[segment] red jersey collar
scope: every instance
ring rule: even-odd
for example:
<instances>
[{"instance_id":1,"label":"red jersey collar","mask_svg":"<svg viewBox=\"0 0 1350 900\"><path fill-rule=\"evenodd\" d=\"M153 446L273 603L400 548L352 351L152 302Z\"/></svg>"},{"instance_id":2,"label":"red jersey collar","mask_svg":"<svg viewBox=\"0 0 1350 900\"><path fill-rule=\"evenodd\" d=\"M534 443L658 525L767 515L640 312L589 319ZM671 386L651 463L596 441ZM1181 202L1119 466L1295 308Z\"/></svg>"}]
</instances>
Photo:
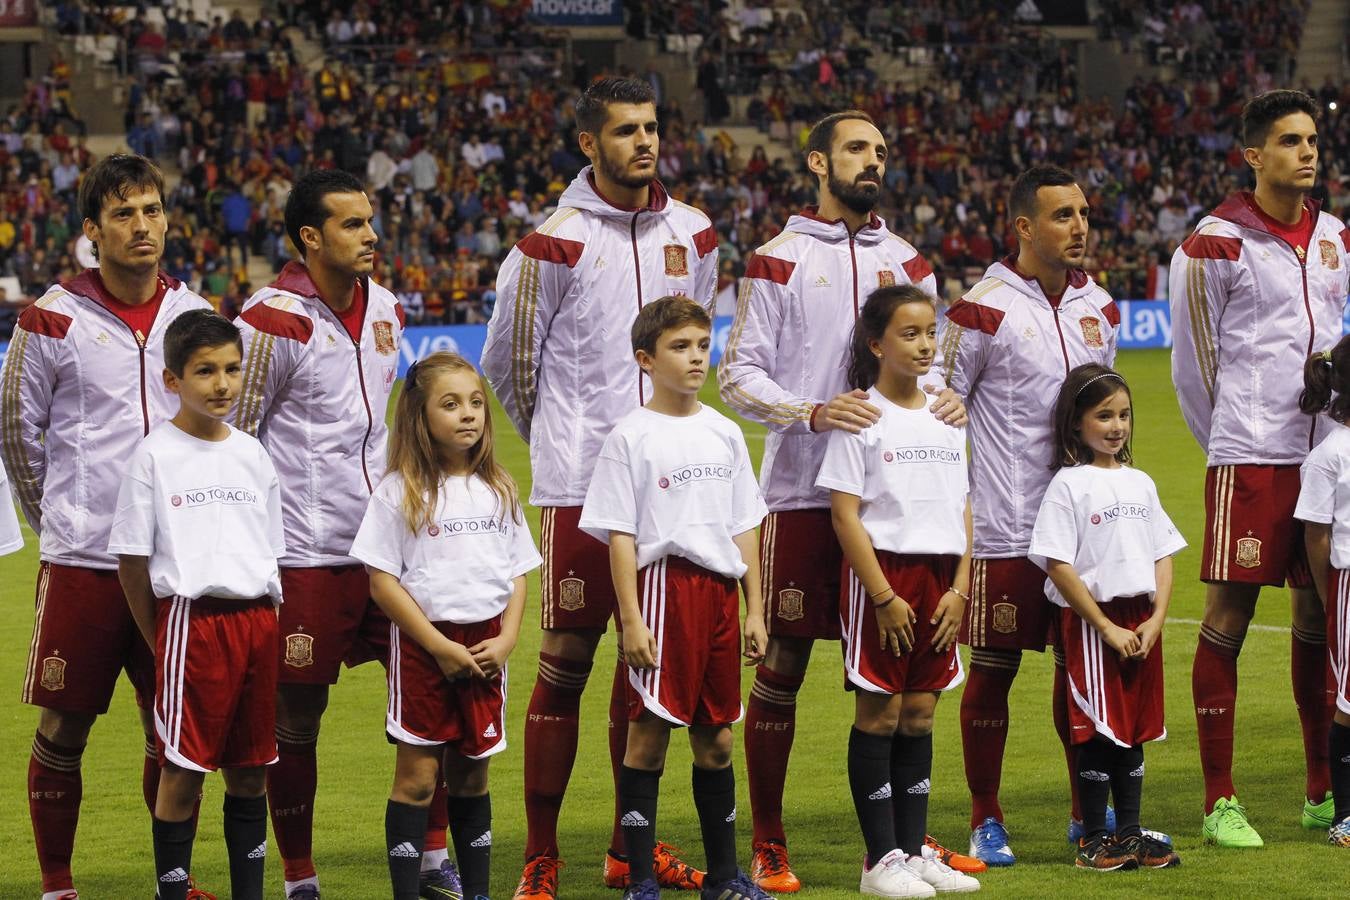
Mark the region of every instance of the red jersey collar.
<instances>
[{"instance_id":1,"label":"red jersey collar","mask_svg":"<svg viewBox=\"0 0 1350 900\"><path fill-rule=\"evenodd\" d=\"M808 205L801 210L799 215L803 217L825 225L838 225L848 229L842 217L831 220L825 219L818 214L818 205ZM869 214L869 221L859 230L878 228L882 227L882 222L874 211Z\"/></svg>"},{"instance_id":2,"label":"red jersey collar","mask_svg":"<svg viewBox=\"0 0 1350 900\"><path fill-rule=\"evenodd\" d=\"M1005 257L1002 261L1004 266L1028 283L1034 283L1046 297L1052 306L1057 307L1064 294L1069 288L1080 289L1087 285L1090 279L1085 271L1080 268L1071 268L1067 270L1066 285L1064 290L1057 295L1052 296L1039 281L1039 279L1025 274L1017 267L1018 252L1014 252Z\"/></svg>"},{"instance_id":3,"label":"red jersey collar","mask_svg":"<svg viewBox=\"0 0 1350 900\"><path fill-rule=\"evenodd\" d=\"M1249 229L1276 236L1270 227L1255 201L1254 194L1248 191L1240 191L1229 196L1213 211L1212 215ZM1321 203L1308 197L1303 204L1312 219L1314 233L1320 213Z\"/></svg>"},{"instance_id":4,"label":"red jersey collar","mask_svg":"<svg viewBox=\"0 0 1350 900\"><path fill-rule=\"evenodd\" d=\"M643 211L659 212L665 209L669 199L668 193L661 182L657 179L653 179L649 184L649 200L646 207L625 207L614 203L606 197L599 189L594 178L593 170L586 172L587 182L595 195L607 205L616 210L632 213Z\"/></svg>"},{"instance_id":5,"label":"red jersey collar","mask_svg":"<svg viewBox=\"0 0 1350 900\"><path fill-rule=\"evenodd\" d=\"M72 278L60 283L61 287L70 293L93 299L106 307L117 306L132 306L117 298L109 292L97 268L89 268ZM157 274L157 283L156 292L150 302L160 301L166 293L181 286L181 282L160 270Z\"/></svg>"}]
</instances>

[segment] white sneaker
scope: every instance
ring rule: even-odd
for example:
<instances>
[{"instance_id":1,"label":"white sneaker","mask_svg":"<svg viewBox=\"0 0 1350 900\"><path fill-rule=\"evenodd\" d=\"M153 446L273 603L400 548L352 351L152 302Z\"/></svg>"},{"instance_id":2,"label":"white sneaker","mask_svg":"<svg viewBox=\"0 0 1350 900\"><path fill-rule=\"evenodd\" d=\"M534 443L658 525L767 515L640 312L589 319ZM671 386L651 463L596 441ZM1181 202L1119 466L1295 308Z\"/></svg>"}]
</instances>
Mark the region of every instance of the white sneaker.
<instances>
[{"instance_id":1,"label":"white sneaker","mask_svg":"<svg viewBox=\"0 0 1350 900\"><path fill-rule=\"evenodd\" d=\"M954 892L961 893L978 891L982 885L974 878L943 863L932 849L925 844L918 856L910 856L905 864L938 892Z\"/></svg>"},{"instance_id":2,"label":"white sneaker","mask_svg":"<svg viewBox=\"0 0 1350 900\"><path fill-rule=\"evenodd\" d=\"M936 890L907 864L907 856L901 849L895 849L885 855L869 869L864 864L860 882L860 892L865 895L894 898L934 897Z\"/></svg>"}]
</instances>

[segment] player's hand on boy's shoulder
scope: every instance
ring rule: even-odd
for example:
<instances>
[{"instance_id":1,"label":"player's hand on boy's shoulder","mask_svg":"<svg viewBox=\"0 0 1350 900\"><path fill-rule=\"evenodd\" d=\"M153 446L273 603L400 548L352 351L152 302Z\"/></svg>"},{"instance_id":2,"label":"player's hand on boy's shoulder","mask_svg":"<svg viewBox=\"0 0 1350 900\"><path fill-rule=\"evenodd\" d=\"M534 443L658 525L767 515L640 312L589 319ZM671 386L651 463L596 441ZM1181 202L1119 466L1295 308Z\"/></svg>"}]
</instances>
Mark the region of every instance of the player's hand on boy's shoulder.
<instances>
[{"instance_id":1,"label":"player's hand on boy's shoulder","mask_svg":"<svg viewBox=\"0 0 1350 900\"><path fill-rule=\"evenodd\" d=\"M767 630L763 616L759 614L747 614L743 626L743 639L744 647L742 655L746 658L746 666L756 665L763 661L767 645Z\"/></svg>"},{"instance_id":2,"label":"player's hand on boy's shoulder","mask_svg":"<svg viewBox=\"0 0 1350 900\"><path fill-rule=\"evenodd\" d=\"M929 408L936 418L953 427L964 427L968 421L967 411L962 398L950 387L940 389L932 385L925 385L924 390L936 398Z\"/></svg>"},{"instance_id":3,"label":"player's hand on boy's shoulder","mask_svg":"<svg viewBox=\"0 0 1350 900\"><path fill-rule=\"evenodd\" d=\"M623 653L625 662L633 668L642 669L656 668L659 664L656 641L649 628L643 622L624 625L623 636Z\"/></svg>"},{"instance_id":4,"label":"player's hand on boy's shoulder","mask_svg":"<svg viewBox=\"0 0 1350 900\"><path fill-rule=\"evenodd\" d=\"M891 652L898 657L910 651L914 644L914 633L913 628L916 618L911 606L897 594L893 594L891 598L874 605L874 612L877 617L879 634L882 649Z\"/></svg>"},{"instance_id":5,"label":"player's hand on boy's shoulder","mask_svg":"<svg viewBox=\"0 0 1350 900\"><path fill-rule=\"evenodd\" d=\"M965 601L955 590L949 589L944 594L938 604L930 623L936 628L930 643L939 654L945 652L957 639L964 612Z\"/></svg>"},{"instance_id":6,"label":"player's hand on boy's shoulder","mask_svg":"<svg viewBox=\"0 0 1350 900\"><path fill-rule=\"evenodd\" d=\"M454 680L473 676L484 677L484 673L468 648L457 642L447 640L445 644L432 653L446 679Z\"/></svg>"},{"instance_id":7,"label":"player's hand on boy's shoulder","mask_svg":"<svg viewBox=\"0 0 1350 900\"><path fill-rule=\"evenodd\" d=\"M880 409L867 401L867 392L859 389L855 389L836 396L815 412L812 419L811 426L814 431L821 432L837 429L856 434L876 423L880 417Z\"/></svg>"},{"instance_id":8,"label":"player's hand on boy's shoulder","mask_svg":"<svg viewBox=\"0 0 1350 900\"><path fill-rule=\"evenodd\" d=\"M502 671L510 654L514 650L515 642L503 635L498 635L480 642L467 649L484 676L488 678L494 677Z\"/></svg>"}]
</instances>

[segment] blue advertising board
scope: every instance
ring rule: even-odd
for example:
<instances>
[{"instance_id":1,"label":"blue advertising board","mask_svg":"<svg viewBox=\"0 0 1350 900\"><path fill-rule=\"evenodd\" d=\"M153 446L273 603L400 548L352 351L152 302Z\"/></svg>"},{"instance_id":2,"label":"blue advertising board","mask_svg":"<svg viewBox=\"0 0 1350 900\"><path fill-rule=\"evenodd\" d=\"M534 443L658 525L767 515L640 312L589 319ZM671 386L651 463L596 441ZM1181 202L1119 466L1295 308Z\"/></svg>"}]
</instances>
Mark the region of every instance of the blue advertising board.
<instances>
[{"instance_id":1,"label":"blue advertising board","mask_svg":"<svg viewBox=\"0 0 1350 900\"><path fill-rule=\"evenodd\" d=\"M543 24L562 27L573 26L623 26L623 5L621 0L532 0L531 5L530 17L533 21Z\"/></svg>"}]
</instances>

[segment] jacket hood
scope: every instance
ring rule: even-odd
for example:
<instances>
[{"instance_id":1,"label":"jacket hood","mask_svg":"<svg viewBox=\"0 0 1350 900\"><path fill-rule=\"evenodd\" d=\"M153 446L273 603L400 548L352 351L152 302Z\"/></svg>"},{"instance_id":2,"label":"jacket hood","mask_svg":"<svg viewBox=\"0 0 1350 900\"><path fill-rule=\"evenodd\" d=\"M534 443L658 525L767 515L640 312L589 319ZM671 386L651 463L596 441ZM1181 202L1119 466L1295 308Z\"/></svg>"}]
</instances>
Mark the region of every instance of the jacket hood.
<instances>
[{"instance_id":1,"label":"jacket hood","mask_svg":"<svg viewBox=\"0 0 1350 900\"><path fill-rule=\"evenodd\" d=\"M789 218L785 230L805 234L826 242L847 242L850 236L847 226L842 219L827 220L819 216L817 206L809 206ZM864 244L877 244L885 240L888 235L884 221L873 212L868 222L853 236L856 242Z\"/></svg>"},{"instance_id":2,"label":"jacket hood","mask_svg":"<svg viewBox=\"0 0 1350 900\"><path fill-rule=\"evenodd\" d=\"M62 289L72 294L96 300L106 306L110 304L127 305L112 295L104 284L99 270L95 268L85 270L75 277L59 282ZM160 294L182 287L182 282L163 271L159 271L158 276Z\"/></svg>"},{"instance_id":3,"label":"jacket hood","mask_svg":"<svg viewBox=\"0 0 1350 900\"><path fill-rule=\"evenodd\" d=\"M287 262L279 274L268 287L305 298L323 302L320 293L304 263L296 259ZM366 294L369 298L369 278L363 275L360 279Z\"/></svg>"},{"instance_id":4,"label":"jacket hood","mask_svg":"<svg viewBox=\"0 0 1350 900\"><path fill-rule=\"evenodd\" d=\"M1084 270L1078 268L1068 269L1067 280L1064 292L1056 303L1051 303L1050 299L1037 278L1023 274L1016 266L1016 254L1011 254L1002 260L993 263L986 271L984 278L997 278L1027 297L1044 304L1056 307L1068 299L1088 294L1092 289L1092 281Z\"/></svg>"},{"instance_id":5,"label":"jacket hood","mask_svg":"<svg viewBox=\"0 0 1350 900\"><path fill-rule=\"evenodd\" d=\"M580 209L600 216L621 217L630 216L639 210L615 205L601 195L595 185L592 175L593 167L588 165L582 169L563 193L559 201L559 206ZM660 181L654 179L650 184L649 205L641 210L662 214L670 208L669 195Z\"/></svg>"},{"instance_id":6,"label":"jacket hood","mask_svg":"<svg viewBox=\"0 0 1350 900\"><path fill-rule=\"evenodd\" d=\"M1247 191L1240 191L1229 196L1210 214L1214 217L1225 220L1242 227L1268 234L1272 234L1267 224L1253 208L1255 204L1254 193ZM1321 202L1309 198L1305 200L1305 207L1309 210L1315 231L1321 208Z\"/></svg>"}]
</instances>

